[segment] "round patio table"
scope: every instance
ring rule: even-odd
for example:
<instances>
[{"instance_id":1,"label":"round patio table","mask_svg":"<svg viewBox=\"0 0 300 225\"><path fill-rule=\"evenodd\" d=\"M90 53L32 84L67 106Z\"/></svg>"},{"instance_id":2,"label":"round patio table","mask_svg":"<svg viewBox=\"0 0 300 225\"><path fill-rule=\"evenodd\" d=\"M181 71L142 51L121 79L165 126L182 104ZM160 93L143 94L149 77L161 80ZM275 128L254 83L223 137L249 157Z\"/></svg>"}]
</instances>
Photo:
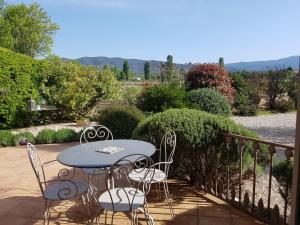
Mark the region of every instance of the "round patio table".
<instances>
[{"instance_id":1,"label":"round patio table","mask_svg":"<svg viewBox=\"0 0 300 225\"><path fill-rule=\"evenodd\" d=\"M61 164L72 167L81 168L105 168L109 167L123 157L134 154L143 154L149 156L153 155L156 150L155 146L150 143L144 141L119 139L120 140L112 140L92 142L68 148L64 150L58 154L57 159ZM121 149L117 152L113 153L105 153L100 151L104 149L109 147L115 147ZM134 162L138 157L136 159L132 158Z\"/></svg>"}]
</instances>

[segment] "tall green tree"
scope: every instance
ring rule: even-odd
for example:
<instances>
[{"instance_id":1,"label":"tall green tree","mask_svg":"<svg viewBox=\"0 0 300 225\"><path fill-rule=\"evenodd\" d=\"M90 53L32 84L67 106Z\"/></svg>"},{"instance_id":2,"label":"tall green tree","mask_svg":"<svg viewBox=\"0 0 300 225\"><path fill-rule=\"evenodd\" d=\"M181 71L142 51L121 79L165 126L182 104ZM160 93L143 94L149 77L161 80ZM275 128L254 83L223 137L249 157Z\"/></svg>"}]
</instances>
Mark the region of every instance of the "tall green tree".
<instances>
[{"instance_id":1,"label":"tall green tree","mask_svg":"<svg viewBox=\"0 0 300 225\"><path fill-rule=\"evenodd\" d=\"M0 18L0 46L9 49L13 49L14 44L14 40L12 35L11 32L12 30L8 22L2 18L1 19L1 15ZM1 6L1 2L0 4Z\"/></svg>"},{"instance_id":2,"label":"tall green tree","mask_svg":"<svg viewBox=\"0 0 300 225\"><path fill-rule=\"evenodd\" d=\"M173 74L174 72L174 68L173 57L172 55L168 55L167 57L166 68L166 75L167 81L171 81L172 79Z\"/></svg>"},{"instance_id":3,"label":"tall green tree","mask_svg":"<svg viewBox=\"0 0 300 225\"><path fill-rule=\"evenodd\" d=\"M7 21L4 20L3 15L3 10L5 6L6 2L5 4L4 0L0 0L0 46L6 48L11 49L13 46L13 38L11 32L11 28Z\"/></svg>"},{"instance_id":4,"label":"tall green tree","mask_svg":"<svg viewBox=\"0 0 300 225\"><path fill-rule=\"evenodd\" d=\"M161 83L164 83L166 80L166 64L164 63L163 62L160 66L160 79Z\"/></svg>"},{"instance_id":5,"label":"tall green tree","mask_svg":"<svg viewBox=\"0 0 300 225\"><path fill-rule=\"evenodd\" d=\"M51 52L51 48L53 44L53 37L55 33L59 28L58 24L53 23L51 19L46 12L39 5L35 3L28 6L22 3L23 4L9 5L5 5L1 11L2 17L5 22L1 25L6 27L5 33L7 36L5 39L6 41L1 40L0 44L5 46L14 51L28 55L34 57L39 56L43 56L47 55ZM12 44L10 44L11 38L12 36Z\"/></svg>"},{"instance_id":6,"label":"tall green tree","mask_svg":"<svg viewBox=\"0 0 300 225\"><path fill-rule=\"evenodd\" d=\"M219 65L223 67L224 67L224 59L225 58L221 57L219 59Z\"/></svg>"},{"instance_id":7,"label":"tall green tree","mask_svg":"<svg viewBox=\"0 0 300 225\"><path fill-rule=\"evenodd\" d=\"M107 99L114 99L119 97L120 93L120 87L113 74L111 71L106 69L100 70L97 67L80 65L78 62L66 62L57 57L52 57L47 60L47 66L44 67L41 73L44 78L45 93L44 96L48 103L62 109L64 115L70 118L80 118L85 116L96 104L98 100Z\"/></svg>"},{"instance_id":8,"label":"tall green tree","mask_svg":"<svg viewBox=\"0 0 300 225\"><path fill-rule=\"evenodd\" d=\"M128 82L129 78L129 64L127 60L124 60L123 67L123 73L125 77L125 78Z\"/></svg>"},{"instance_id":9,"label":"tall green tree","mask_svg":"<svg viewBox=\"0 0 300 225\"><path fill-rule=\"evenodd\" d=\"M150 62L146 61L144 65L144 76L145 80L149 80L150 78L150 66L151 66Z\"/></svg>"},{"instance_id":10,"label":"tall green tree","mask_svg":"<svg viewBox=\"0 0 300 225\"><path fill-rule=\"evenodd\" d=\"M5 5L6 4L4 0L0 0L0 15L1 13L1 12L3 9Z\"/></svg>"}]
</instances>

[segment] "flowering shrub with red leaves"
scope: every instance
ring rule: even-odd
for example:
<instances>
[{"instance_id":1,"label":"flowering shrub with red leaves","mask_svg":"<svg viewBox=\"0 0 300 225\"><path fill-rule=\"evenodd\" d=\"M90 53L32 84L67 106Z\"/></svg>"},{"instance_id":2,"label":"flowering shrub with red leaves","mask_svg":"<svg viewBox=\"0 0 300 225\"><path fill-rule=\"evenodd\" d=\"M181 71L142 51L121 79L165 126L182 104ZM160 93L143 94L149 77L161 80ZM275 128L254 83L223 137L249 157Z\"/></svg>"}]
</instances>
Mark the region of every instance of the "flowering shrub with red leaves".
<instances>
[{"instance_id":1,"label":"flowering shrub with red leaves","mask_svg":"<svg viewBox=\"0 0 300 225\"><path fill-rule=\"evenodd\" d=\"M217 64L198 64L191 68L187 74L186 79L186 85L188 90L196 89L201 88L212 88L219 92L219 93L224 95L228 98L229 102L233 103L234 102L234 98L235 90L232 85L233 81L229 75L229 73L223 68L225 67L220 66Z\"/></svg>"}]
</instances>

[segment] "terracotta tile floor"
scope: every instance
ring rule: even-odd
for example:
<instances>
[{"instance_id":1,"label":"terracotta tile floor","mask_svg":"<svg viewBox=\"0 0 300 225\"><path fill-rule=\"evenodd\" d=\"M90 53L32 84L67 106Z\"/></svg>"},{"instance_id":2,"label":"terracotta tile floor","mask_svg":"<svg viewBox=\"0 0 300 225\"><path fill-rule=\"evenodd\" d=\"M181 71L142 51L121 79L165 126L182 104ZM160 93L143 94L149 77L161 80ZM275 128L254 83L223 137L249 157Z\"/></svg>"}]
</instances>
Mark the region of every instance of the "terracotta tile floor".
<instances>
[{"instance_id":1,"label":"terracotta tile floor","mask_svg":"<svg viewBox=\"0 0 300 225\"><path fill-rule=\"evenodd\" d=\"M20 225L43 224L43 220L44 202L42 197L27 156L27 152L25 147L15 147L13 148L0 148L0 225ZM156 225L162 225L241 225L264 224L251 217L229 206L225 203L209 195L200 194L193 191L189 186L182 182L172 180L170 183L170 190L173 201L175 216L172 220L168 210L162 200L158 200L152 192L148 199L150 213L153 217ZM70 201L65 201L54 205L50 224L87 224L83 206ZM37 146L42 159L46 161L55 159L58 152L68 147L79 143L70 143L68 144L46 145ZM130 224L129 216L120 213L115 215L114 224L125 225ZM64 167L55 163L46 167L46 175L50 178L54 177L59 169ZM142 215L140 215L139 224L147 224ZM111 223L110 219L110 215L108 215L107 225ZM101 224L104 224L104 218L102 215Z\"/></svg>"}]
</instances>

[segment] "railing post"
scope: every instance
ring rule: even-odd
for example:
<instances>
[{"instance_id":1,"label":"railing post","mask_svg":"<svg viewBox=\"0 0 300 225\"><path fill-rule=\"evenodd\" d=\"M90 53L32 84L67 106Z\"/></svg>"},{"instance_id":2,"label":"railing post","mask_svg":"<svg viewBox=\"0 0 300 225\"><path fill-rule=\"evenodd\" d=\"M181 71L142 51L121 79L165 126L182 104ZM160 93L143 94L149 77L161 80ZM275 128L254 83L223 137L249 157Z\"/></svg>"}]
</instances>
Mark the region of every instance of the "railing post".
<instances>
[{"instance_id":1,"label":"railing post","mask_svg":"<svg viewBox=\"0 0 300 225\"><path fill-rule=\"evenodd\" d=\"M273 159L275 152L276 154L276 149L274 145L270 145L269 148L270 159L269 170L269 178L268 195L268 199L267 206L268 214L268 218L270 218L271 213L270 209L271 193L272 183L273 167Z\"/></svg>"},{"instance_id":2,"label":"railing post","mask_svg":"<svg viewBox=\"0 0 300 225\"><path fill-rule=\"evenodd\" d=\"M240 156L239 161L239 203L241 206L241 202L242 188L242 172L243 162L242 164L243 156L244 144L244 140L243 138L239 138L239 158Z\"/></svg>"},{"instance_id":3,"label":"railing post","mask_svg":"<svg viewBox=\"0 0 300 225\"><path fill-rule=\"evenodd\" d=\"M253 213L255 209L255 202L256 186L256 175L257 159L257 155L259 148L259 144L257 142L253 142L253 153L254 159L253 176L253 186L252 203L252 209Z\"/></svg>"},{"instance_id":4,"label":"railing post","mask_svg":"<svg viewBox=\"0 0 300 225\"><path fill-rule=\"evenodd\" d=\"M227 180L227 184L226 199L228 202L229 198L229 184L230 186L229 175L230 170L229 165L229 151L230 145L232 142L232 136L228 136L230 135L226 136L226 148L227 152L226 150L227 155L226 166Z\"/></svg>"},{"instance_id":5,"label":"railing post","mask_svg":"<svg viewBox=\"0 0 300 225\"><path fill-rule=\"evenodd\" d=\"M290 178L288 174L288 168L286 168L286 181L285 192L285 196L284 213L284 221L286 225L287 223L287 207L288 205L289 185L288 183ZM293 151L290 149L286 149L285 151L286 161L286 165L288 166L290 162L291 157L293 157Z\"/></svg>"},{"instance_id":6,"label":"railing post","mask_svg":"<svg viewBox=\"0 0 300 225\"><path fill-rule=\"evenodd\" d=\"M300 223L300 170L300 105L298 102L297 107L296 126L295 143L294 158L293 169L292 190L292 197L293 195L291 206L291 211L289 224L292 225L299 225ZM300 84L300 55L299 58L299 67L297 77L297 86L298 88L297 97L299 103L300 95L300 90L299 92Z\"/></svg>"}]
</instances>

